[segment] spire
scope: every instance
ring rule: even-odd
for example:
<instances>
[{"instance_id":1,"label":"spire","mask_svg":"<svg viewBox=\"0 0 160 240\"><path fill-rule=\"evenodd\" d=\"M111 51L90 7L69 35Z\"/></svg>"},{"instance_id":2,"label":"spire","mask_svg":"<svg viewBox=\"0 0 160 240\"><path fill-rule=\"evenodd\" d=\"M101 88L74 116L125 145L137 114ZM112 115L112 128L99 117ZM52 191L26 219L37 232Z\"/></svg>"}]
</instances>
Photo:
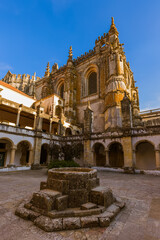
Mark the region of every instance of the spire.
<instances>
[{"instance_id":1,"label":"spire","mask_svg":"<svg viewBox=\"0 0 160 240\"><path fill-rule=\"evenodd\" d=\"M69 53L69 57L68 55L69 60L72 60L72 55L73 57L72 50L72 46L70 46Z\"/></svg>"},{"instance_id":2,"label":"spire","mask_svg":"<svg viewBox=\"0 0 160 240\"><path fill-rule=\"evenodd\" d=\"M118 36L119 33L118 32L114 22L114 18L112 16L111 20L112 18L111 26L109 32L110 35L115 34Z\"/></svg>"},{"instance_id":3,"label":"spire","mask_svg":"<svg viewBox=\"0 0 160 240\"><path fill-rule=\"evenodd\" d=\"M71 67L73 64L73 60L72 55L73 57L72 50L72 46L70 46L68 58L67 65Z\"/></svg>"},{"instance_id":4,"label":"spire","mask_svg":"<svg viewBox=\"0 0 160 240\"><path fill-rule=\"evenodd\" d=\"M50 66L48 61L46 69L45 76L49 76L50 74Z\"/></svg>"}]
</instances>

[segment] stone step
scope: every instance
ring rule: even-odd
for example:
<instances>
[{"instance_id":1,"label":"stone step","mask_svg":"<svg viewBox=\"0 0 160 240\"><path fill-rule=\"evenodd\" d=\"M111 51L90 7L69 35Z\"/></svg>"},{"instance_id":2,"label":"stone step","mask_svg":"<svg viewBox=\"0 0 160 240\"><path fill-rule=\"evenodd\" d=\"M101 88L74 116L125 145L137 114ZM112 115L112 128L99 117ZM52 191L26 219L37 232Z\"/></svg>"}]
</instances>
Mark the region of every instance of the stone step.
<instances>
[{"instance_id":1,"label":"stone step","mask_svg":"<svg viewBox=\"0 0 160 240\"><path fill-rule=\"evenodd\" d=\"M96 204L89 202L87 203L86 203L82 205L81 206L81 210L86 210L93 209L97 208L97 204Z\"/></svg>"},{"instance_id":2,"label":"stone step","mask_svg":"<svg viewBox=\"0 0 160 240\"><path fill-rule=\"evenodd\" d=\"M23 207L20 207L16 209L15 214L20 217L26 220L29 220L34 221L36 218L40 216L40 214L33 211L27 209Z\"/></svg>"},{"instance_id":3,"label":"stone step","mask_svg":"<svg viewBox=\"0 0 160 240\"><path fill-rule=\"evenodd\" d=\"M45 211L50 211L54 209L55 208L55 204L56 198L61 196L62 194L60 192L49 189L43 189L45 190L41 190L38 192L33 193L33 196L31 200L31 204L36 207L42 209L47 210Z\"/></svg>"},{"instance_id":4,"label":"stone step","mask_svg":"<svg viewBox=\"0 0 160 240\"><path fill-rule=\"evenodd\" d=\"M92 202L92 203L106 207L106 208L112 204L115 200L112 193L112 190L108 188L102 187L97 187L93 189L92 189L90 193L90 202Z\"/></svg>"}]
</instances>

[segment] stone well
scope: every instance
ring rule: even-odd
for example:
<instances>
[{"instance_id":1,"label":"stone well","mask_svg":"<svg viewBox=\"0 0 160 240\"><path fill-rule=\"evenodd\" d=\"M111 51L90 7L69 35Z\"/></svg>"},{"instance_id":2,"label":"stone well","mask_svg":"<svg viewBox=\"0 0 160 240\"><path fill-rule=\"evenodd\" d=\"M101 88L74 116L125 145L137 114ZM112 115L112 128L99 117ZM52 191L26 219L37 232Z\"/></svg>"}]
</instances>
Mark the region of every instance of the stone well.
<instances>
[{"instance_id":1,"label":"stone well","mask_svg":"<svg viewBox=\"0 0 160 240\"><path fill-rule=\"evenodd\" d=\"M17 215L25 219L31 220L39 227L47 231L53 231L89 227L108 226L110 222L114 217L120 210L125 205L121 201L117 201L113 195L111 189L99 187L99 180L97 177L97 170L88 168L60 168L58 169L52 169L48 171L48 177L47 182L41 182L40 187L40 191L34 193L30 201L20 206L16 211L16 215Z\"/></svg>"}]
</instances>

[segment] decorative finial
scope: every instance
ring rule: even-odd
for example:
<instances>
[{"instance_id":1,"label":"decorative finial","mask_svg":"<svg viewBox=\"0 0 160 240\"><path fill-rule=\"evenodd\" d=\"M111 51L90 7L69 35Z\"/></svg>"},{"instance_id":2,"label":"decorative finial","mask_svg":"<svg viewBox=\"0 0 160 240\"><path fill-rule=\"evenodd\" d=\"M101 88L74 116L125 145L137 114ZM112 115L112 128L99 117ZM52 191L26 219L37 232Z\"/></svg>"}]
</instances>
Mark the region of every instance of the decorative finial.
<instances>
[{"instance_id":1,"label":"decorative finial","mask_svg":"<svg viewBox=\"0 0 160 240\"><path fill-rule=\"evenodd\" d=\"M72 58L73 54L72 53L72 46L70 46L69 53L69 58Z\"/></svg>"},{"instance_id":2,"label":"decorative finial","mask_svg":"<svg viewBox=\"0 0 160 240\"><path fill-rule=\"evenodd\" d=\"M46 69L45 76L49 76L50 74L50 66L48 61Z\"/></svg>"},{"instance_id":3,"label":"decorative finial","mask_svg":"<svg viewBox=\"0 0 160 240\"><path fill-rule=\"evenodd\" d=\"M109 32L110 35L115 34L118 36L119 33L118 32L114 22L114 18L112 16L111 21L111 26Z\"/></svg>"},{"instance_id":4,"label":"decorative finial","mask_svg":"<svg viewBox=\"0 0 160 240\"><path fill-rule=\"evenodd\" d=\"M36 72L34 72L33 80L35 83L36 77Z\"/></svg>"},{"instance_id":5,"label":"decorative finial","mask_svg":"<svg viewBox=\"0 0 160 240\"><path fill-rule=\"evenodd\" d=\"M112 25L114 25L114 17L112 17Z\"/></svg>"}]
</instances>

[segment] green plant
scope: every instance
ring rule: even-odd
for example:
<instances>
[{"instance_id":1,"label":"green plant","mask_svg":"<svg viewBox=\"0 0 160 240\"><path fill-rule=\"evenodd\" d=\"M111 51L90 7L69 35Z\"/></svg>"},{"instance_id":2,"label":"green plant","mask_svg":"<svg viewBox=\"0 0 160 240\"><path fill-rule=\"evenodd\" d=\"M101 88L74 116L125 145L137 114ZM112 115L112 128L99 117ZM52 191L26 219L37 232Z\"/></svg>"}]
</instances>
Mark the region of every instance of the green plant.
<instances>
[{"instance_id":1,"label":"green plant","mask_svg":"<svg viewBox=\"0 0 160 240\"><path fill-rule=\"evenodd\" d=\"M59 160L53 160L49 163L48 168L49 169L55 168L68 167L79 167L79 164L78 164L72 160L71 161Z\"/></svg>"}]
</instances>

